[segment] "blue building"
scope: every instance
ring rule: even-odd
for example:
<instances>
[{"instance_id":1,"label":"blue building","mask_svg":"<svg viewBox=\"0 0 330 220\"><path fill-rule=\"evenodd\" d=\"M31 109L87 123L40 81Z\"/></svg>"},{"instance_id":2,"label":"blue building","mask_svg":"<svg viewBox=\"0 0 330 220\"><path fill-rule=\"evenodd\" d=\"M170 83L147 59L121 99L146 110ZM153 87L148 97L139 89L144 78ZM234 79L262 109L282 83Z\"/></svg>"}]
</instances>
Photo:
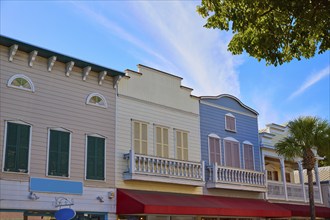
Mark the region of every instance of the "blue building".
<instances>
[{"instance_id":1,"label":"blue building","mask_svg":"<svg viewBox=\"0 0 330 220\"><path fill-rule=\"evenodd\" d=\"M206 176L206 187L204 191L207 194L238 196L242 196L252 198L263 198L263 194L266 190L264 174L262 169L258 136L258 112L245 105L237 98L231 95L224 94L217 96L205 96L200 98L201 150L201 155L206 164L207 169Z\"/></svg>"}]
</instances>

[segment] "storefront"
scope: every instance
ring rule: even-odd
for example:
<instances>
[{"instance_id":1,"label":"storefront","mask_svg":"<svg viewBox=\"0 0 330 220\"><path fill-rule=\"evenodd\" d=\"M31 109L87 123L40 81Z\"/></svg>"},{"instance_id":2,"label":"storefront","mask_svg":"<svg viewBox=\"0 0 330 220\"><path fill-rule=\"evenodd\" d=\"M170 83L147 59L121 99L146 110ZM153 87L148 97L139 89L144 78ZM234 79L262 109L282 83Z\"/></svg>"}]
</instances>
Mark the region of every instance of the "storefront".
<instances>
[{"instance_id":1,"label":"storefront","mask_svg":"<svg viewBox=\"0 0 330 220\"><path fill-rule=\"evenodd\" d=\"M117 214L119 219L136 220L200 220L245 219L278 218L289 218L292 212L284 208L260 199L252 199L225 197L201 195L193 195L169 193L144 191L121 189L117 189Z\"/></svg>"}]
</instances>

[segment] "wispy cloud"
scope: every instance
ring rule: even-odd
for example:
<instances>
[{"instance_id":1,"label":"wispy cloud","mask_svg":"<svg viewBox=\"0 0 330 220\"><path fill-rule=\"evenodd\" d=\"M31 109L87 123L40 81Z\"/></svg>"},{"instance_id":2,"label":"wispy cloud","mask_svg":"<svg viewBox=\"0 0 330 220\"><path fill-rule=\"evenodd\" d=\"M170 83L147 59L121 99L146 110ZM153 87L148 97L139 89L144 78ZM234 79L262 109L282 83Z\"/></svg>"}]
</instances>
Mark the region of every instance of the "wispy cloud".
<instances>
[{"instance_id":1,"label":"wispy cloud","mask_svg":"<svg viewBox=\"0 0 330 220\"><path fill-rule=\"evenodd\" d=\"M162 41L162 45L158 45L165 57L169 57L175 65L171 70L166 64L159 63L160 68L165 70L174 71L174 74L179 74L183 76L185 82L195 89L195 94L200 95L217 95L221 93L229 93L239 97L240 89L236 68L237 63L234 58L227 50L228 36L219 34L220 32L216 30L210 30L203 28L204 20L196 13L196 2L184 2L174 1L169 4L169 2L152 2L144 1L139 3L138 9L148 22L149 32Z\"/></svg>"},{"instance_id":2,"label":"wispy cloud","mask_svg":"<svg viewBox=\"0 0 330 220\"><path fill-rule=\"evenodd\" d=\"M82 13L101 27L105 29L112 34L114 34L118 36L118 37L131 44L138 48L142 49L147 53L152 56L156 57L166 63L170 62L164 57L160 54L149 48L149 46L142 41L120 25L117 21L110 20L107 16L102 14L99 12L95 11L90 7L86 5L82 2L71 1L70 3L76 8L79 10L79 13Z\"/></svg>"},{"instance_id":3,"label":"wispy cloud","mask_svg":"<svg viewBox=\"0 0 330 220\"><path fill-rule=\"evenodd\" d=\"M197 2L188 2L172 1L166 2L135 1L123 3L129 5L120 15L117 8L116 16L108 17L115 10L111 2L107 3L102 2L103 9L109 13L102 13L102 10L97 10L97 6L89 7L83 2L73 2L72 4L82 13L97 25L109 31L108 33L112 35L116 35L124 41L139 49L139 51L130 52L133 56L138 57L142 64L149 65L154 68L169 72L173 74L182 76L184 79L184 84L193 88L195 95L217 95L223 93L229 93L238 97L240 96L240 86L237 71L239 59L227 51L227 45L230 35L221 33L217 30L210 30L203 27L205 21L197 14L196 9ZM138 28L139 34L133 34ZM124 17L126 23L124 27L123 22Z\"/></svg>"},{"instance_id":4,"label":"wispy cloud","mask_svg":"<svg viewBox=\"0 0 330 220\"><path fill-rule=\"evenodd\" d=\"M287 100L289 101L303 93L309 88L327 76L330 75L330 66L328 66L326 67L320 71L314 74L301 85L299 89L298 89L289 96Z\"/></svg>"}]
</instances>

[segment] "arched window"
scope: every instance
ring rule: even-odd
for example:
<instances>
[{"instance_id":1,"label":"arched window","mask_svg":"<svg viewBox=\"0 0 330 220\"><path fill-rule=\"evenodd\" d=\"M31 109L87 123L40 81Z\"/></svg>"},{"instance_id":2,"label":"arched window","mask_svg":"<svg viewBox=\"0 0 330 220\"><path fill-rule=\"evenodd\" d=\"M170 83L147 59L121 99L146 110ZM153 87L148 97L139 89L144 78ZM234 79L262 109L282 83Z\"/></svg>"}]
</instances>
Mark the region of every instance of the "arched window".
<instances>
[{"instance_id":1,"label":"arched window","mask_svg":"<svg viewBox=\"0 0 330 220\"><path fill-rule=\"evenodd\" d=\"M22 74L17 74L13 76L8 80L7 86L10 87L24 90L28 91L35 92L34 84L33 84L32 80L28 77Z\"/></svg>"},{"instance_id":2,"label":"arched window","mask_svg":"<svg viewBox=\"0 0 330 220\"><path fill-rule=\"evenodd\" d=\"M221 160L220 137L217 135L212 133L208 135L209 154L209 164L213 164L216 163L219 165L221 165Z\"/></svg>"},{"instance_id":3,"label":"arched window","mask_svg":"<svg viewBox=\"0 0 330 220\"><path fill-rule=\"evenodd\" d=\"M107 108L108 107L107 104L105 97L98 93L93 93L89 95L88 96L86 100L86 104L95 106L103 108Z\"/></svg>"}]
</instances>

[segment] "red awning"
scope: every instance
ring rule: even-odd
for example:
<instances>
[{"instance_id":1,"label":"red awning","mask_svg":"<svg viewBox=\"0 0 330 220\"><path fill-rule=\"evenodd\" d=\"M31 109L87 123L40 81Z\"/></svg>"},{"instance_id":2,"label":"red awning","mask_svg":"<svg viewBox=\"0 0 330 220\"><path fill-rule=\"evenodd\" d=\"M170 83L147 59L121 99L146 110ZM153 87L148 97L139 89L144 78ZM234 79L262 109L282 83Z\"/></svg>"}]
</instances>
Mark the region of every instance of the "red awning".
<instances>
[{"instance_id":1,"label":"red awning","mask_svg":"<svg viewBox=\"0 0 330 220\"><path fill-rule=\"evenodd\" d=\"M286 209L290 210L293 217L310 217L310 210L309 205L302 205L290 204L278 203L276 204ZM324 207L315 206L316 216L316 217L325 218L330 218L330 208Z\"/></svg>"},{"instance_id":2,"label":"red awning","mask_svg":"<svg viewBox=\"0 0 330 220\"><path fill-rule=\"evenodd\" d=\"M281 207L263 200L225 197L201 195L193 195L170 193L143 191L121 189L117 189L117 214L121 215L134 214L154 214L177 215L191 215L214 216L234 216L257 217L291 217L291 212Z\"/></svg>"}]
</instances>

